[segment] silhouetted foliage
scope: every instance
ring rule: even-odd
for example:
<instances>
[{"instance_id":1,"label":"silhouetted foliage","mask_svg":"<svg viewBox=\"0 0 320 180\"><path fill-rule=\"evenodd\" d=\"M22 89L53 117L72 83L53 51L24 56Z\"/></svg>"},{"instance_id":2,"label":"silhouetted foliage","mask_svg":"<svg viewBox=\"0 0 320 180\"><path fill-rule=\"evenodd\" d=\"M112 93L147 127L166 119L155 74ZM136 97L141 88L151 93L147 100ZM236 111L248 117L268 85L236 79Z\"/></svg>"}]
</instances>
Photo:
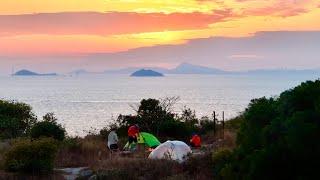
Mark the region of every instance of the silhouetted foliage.
<instances>
[{"instance_id":1,"label":"silhouetted foliage","mask_svg":"<svg viewBox=\"0 0 320 180\"><path fill-rule=\"evenodd\" d=\"M238 146L229 157L229 161L225 162L224 167L216 170L216 178L229 179L230 177L233 179L312 179L318 176L317 168L320 161L320 146L319 142L320 136L320 80L316 81L308 81L293 89L283 92L279 98L263 98L252 100L249 106L244 113L240 130L238 134L237 141Z\"/></svg>"},{"instance_id":2,"label":"silhouetted foliage","mask_svg":"<svg viewBox=\"0 0 320 180\"><path fill-rule=\"evenodd\" d=\"M11 101L0 100L0 138L8 139L26 135L29 131L30 129L36 121L36 118L32 111L32 107L24 103L22 103Z\"/></svg>"},{"instance_id":3,"label":"silhouetted foliage","mask_svg":"<svg viewBox=\"0 0 320 180\"><path fill-rule=\"evenodd\" d=\"M155 99L143 99L140 103L136 110L136 115L119 115L117 120L110 126L116 126L118 135L122 136L126 136L128 127L134 124L138 124L141 130L152 133L159 137L167 137L184 140L188 139L192 132L200 132L202 126L199 123L199 119L196 118L195 112L188 108L185 108L180 116L174 113L172 109L178 98L166 98L161 100ZM210 127L209 119L207 122L202 123L205 127L208 131ZM106 135L109 129L104 129L99 133Z\"/></svg>"},{"instance_id":4,"label":"silhouetted foliage","mask_svg":"<svg viewBox=\"0 0 320 180\"><path fill-rule=\"evenodd\" d=\"M39 122L38 122L32 127L31 132L31 137L34 138L47 137L51 137L55 139L60 141L64 140L66 133L65 129L59 124L57 122L57 118L55 117L53 113L48 113L43 117L43 121Z\"/></svg>"}]
</instances>

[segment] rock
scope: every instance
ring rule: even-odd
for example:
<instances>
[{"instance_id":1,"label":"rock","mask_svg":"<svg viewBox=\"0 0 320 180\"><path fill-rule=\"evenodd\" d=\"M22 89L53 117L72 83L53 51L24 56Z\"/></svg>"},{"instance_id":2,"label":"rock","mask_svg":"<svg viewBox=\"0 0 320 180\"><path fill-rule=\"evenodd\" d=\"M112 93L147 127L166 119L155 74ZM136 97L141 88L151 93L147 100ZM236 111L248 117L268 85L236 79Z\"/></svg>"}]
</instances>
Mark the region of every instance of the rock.
<instances>
[{"instance_id":1,"label":"rock","mask_svg":"<svg viewBox=\"0 0 320 180\"><path fill-rule=\"evenodd\" d=\"M91 177L89 176L93 175L93 171L90 169L84 169L80 171L79 176L82 177Z\"/></svg>"},{"instance_id":2,"label":"rock","mask_svg":"<svg viewBox=\"0 0 320 180\"><path fill-rule=\"evenodd\" d=\"M93 175L87 180L97 180L97 175Z\"/></svg>"},{"instance_id":3,"label":"rock","mask_svg":"<svg viewBox=\"0 0 320 180\"><path fill-rule=\"evenodd\" d=\"M93 174L93 171L91 170L87 167L79 167L77 168L69 168L59 169L55 169L55 171L61 172L63 176L66 180L74 180L78 178L87 178Z\"/></svg>"}]
</instances>

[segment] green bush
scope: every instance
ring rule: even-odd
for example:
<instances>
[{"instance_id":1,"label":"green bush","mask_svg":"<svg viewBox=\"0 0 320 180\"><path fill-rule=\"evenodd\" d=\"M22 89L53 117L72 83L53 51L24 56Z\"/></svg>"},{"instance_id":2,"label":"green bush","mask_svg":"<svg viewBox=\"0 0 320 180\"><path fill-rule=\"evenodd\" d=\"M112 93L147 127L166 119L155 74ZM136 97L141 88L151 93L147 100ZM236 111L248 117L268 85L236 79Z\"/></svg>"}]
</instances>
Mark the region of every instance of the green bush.
<instances>
[{"instance_id":1,"label":"green bush","mask_svg":"<svg viewBox=\"0 0 320 180\"><path fill-rule=\"evenodd\" d=\"M159 129L160 129L160 133L159 133L161 137L167 137L174 138L178 140L187 140L192 132L193 132L193 130L192 128L187 126L188 125L184 123L173 119L173 120L162 123Z\"/></svg>"},{"instance_id":2,"label":"green bush","mask_svg":"<svg viewBox=\"0 0 320 180\"><path fill-rule=\"evenodd\" d=\"M56 122L57 120L54 116L54 114L52 113L48 113L43 117L44 121L38 122L32 127L31 132L31 137L34 138L47 137L51 137L55 139L60 141L64 140L66 132L64 128L59 124Z\"/></svg>"},{"instance_id":3,"label":"green bush","mask_svg":"<svg viewBox=\"0 0 320 180\"><path fill-rule=\"evenodd\" d=\"M11 101L0 100L0 139L8 139L22 136L26 135L29 131L30 129L36 121L36 116L33 114L31 106L27 105L27 104Z\"/></svg>"},{"instance_id":4,"label":"green bush","mask_svg":"<svg viewBox=\"0 0 320 180\"><path fill-rule=\"evenodd\" d=\"M232 158L221 168L220 174L231 174L233 178L242 179L310 179L318 176L317 168L320 161L320 146L319 142L320 136L320 80L315 81L308 81L293 89L284 92L277 98L263 98L252 100L249 106L243 114L243 119L237 138L237 142L238 146L232 154Z\"/></svg>"},{"instance_id":5,"label":"green bush","mask_svg":"<svg viewBox=\"0 0 320 180\"><path fill-rule=\"evenodd\" d=\"M12 172L27 172L34 173L47 172L52 170L54 165L54 161L57 150L57 145L56 141L50 138L41 139L32 141L28 140L30 139L21 140L15 143L8 151L5 156L5 161L4 165L6 170Z\"/></svg>"}]
</instances>

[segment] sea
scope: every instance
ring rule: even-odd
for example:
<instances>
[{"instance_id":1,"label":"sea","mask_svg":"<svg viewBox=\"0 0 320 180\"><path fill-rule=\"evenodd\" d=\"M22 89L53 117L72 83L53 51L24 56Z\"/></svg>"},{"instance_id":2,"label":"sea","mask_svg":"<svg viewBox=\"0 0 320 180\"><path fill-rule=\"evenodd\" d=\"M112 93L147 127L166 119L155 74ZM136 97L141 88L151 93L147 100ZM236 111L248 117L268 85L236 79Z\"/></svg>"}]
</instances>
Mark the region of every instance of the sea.
<instances>
[{"instance_id":1,"label":"sea","mask_svg":"<svg viewBox=\"0 0 320 180\"><path fill-rule=\"evenodd\" d=\"M195 111L198 117L207 116L211 116L214 110L220 120L222 117L222 112L224 112L226 120L235 117L243 112L252 99L263 97L277 97L282 92L298 85L307 80L317 80L319 76L310 74L306 75L277 76L271 75L167 75L164 77L131 77L127 75L112 75L94 74L90 75L85 75L71 76L67 75L55 76L46 76L14 77L4 76L0 77L0 99L13 100L27 103L31 105L39 120L48 112L53 112L61 123L66 129L69 136L83 136L90 132L96 132L105 127L116 119L119 114L134 114L136 108L141 100L145 98L152 98L163 99L169 97L178 97L179 99L174 106L172 111L178 114L185 108L190 108Z\"/></svg>"}]
</instances>

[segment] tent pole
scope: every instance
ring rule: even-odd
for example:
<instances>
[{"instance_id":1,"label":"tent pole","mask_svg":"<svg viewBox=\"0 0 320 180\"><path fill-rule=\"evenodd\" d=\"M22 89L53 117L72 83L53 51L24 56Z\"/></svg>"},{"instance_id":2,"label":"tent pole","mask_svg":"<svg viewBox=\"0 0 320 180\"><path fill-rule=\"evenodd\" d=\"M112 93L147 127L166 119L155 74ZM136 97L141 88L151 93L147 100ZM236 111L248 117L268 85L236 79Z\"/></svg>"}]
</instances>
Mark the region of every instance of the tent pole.
<instances>
[{"instance_id":1,"label":"tent pole","mask_svg":"<svg viewBox=\"0 0 320 180\"><path fill-rule=\"evenodd\" d=\"M222 132L223 134L222 135L224 140L224 136L225 124L225 115L223 110L222 126Z\"/></svg>"}]
</instances>

